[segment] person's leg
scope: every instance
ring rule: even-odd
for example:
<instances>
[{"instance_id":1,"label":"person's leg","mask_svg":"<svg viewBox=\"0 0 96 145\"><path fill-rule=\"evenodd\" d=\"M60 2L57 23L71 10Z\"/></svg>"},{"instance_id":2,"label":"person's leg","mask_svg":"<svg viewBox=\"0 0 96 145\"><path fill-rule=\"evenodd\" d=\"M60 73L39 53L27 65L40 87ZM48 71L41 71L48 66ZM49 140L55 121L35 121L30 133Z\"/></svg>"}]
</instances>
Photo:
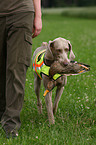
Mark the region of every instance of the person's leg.
<instances>
[{"instance_id":1,"label":"person's leg","mask_svg":"<svg viewBox=\"0 0 96 145\"><path fill-rule=\"evenodd\" d=\"M2 117L2 125L5 131L10 132L15 129L19 130L21 123L20 118L20 114L22 107L24 96L24 89L25 85L26 73L27 69L30 64L31 60L32 39L32 33L33 23L34 13L21 13L23 14L19 14L11 16L7 18L7 29L8 33L7 44L7 59L6 78L6 109Z\"/></svg>"},{"instance_id":2,"label":"person's leg","mask_svg":"<svg viewBox=\"0 0 96 145\"><path fill-rule=\"evenodd\" d=\"M5 93L6 79L6 17L0 17L0 120L1 122L1 118L5 110L6 101L5 97Z\"/></svg>"}]
</instances>

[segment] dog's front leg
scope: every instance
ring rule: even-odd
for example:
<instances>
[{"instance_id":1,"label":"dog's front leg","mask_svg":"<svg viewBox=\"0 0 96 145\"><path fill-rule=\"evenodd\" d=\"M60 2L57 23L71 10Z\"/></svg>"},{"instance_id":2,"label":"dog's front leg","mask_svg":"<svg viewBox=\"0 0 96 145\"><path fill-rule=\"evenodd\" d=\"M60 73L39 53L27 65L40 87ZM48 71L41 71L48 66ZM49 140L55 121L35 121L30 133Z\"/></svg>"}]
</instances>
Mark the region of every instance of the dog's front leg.
<instances>
[{"instance_id":1,"label":"dog's front leg","mask_svg":"<svg viewBox=\"0 0 96 145\"><path fill-rule=\"evenodd\" d=\"M45 97L46 105L48 116L49 122L50 124L54 124L55 122L53 112L52 98L52 91L50 91Z\"/></svg>"},{"instance_id":2,"label":"dog's front leg","mask_svg":"<svg viewBox=\"0 0 96 145\"><path fill-rule=\"evenodd\" d=\"M57 87L55 98L53 110L53 113L56 114L58 106L58 104L64 89L64 87L58 86Z\"/></svg>"},{"instance_id":3,"label":"dog's front leg","mask_svg":"<svg viewBox=\"0 0 96 145\"><path fill-rule=\"evenodd\" d=\"M52 91L50 91L45 97L46 106L48 115L49 122L50 124L54 124L55 122L53 112L52 98ZM43 82L45 90L47 90L48 81L49 83L50 81L49 77L47 77L47 76L43 74L42 78L43 76Z\"/></svg>"}]
</instances>

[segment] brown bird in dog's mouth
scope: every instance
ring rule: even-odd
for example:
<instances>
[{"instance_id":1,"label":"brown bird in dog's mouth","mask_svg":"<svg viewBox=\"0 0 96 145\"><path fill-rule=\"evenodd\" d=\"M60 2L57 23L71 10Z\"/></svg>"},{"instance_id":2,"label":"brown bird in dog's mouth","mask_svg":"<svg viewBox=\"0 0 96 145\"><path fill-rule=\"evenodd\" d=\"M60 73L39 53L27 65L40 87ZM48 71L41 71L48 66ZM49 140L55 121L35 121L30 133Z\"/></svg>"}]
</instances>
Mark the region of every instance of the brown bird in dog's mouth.
<instances>
[{"instance_id":1,"label":"brown bird in dog's mouth","mask_svg":"<svg viewBox=\"0 0 96 145\"><path fill-rule=\"evenodd\" d=\"M56 84L53 78L56 74L61 74L60 78L62 75L70 76L71 75L76 75L87 72L88 71L90 71L90 65L89 65L75 61L69 61L71 62L65 65L62 63L58 63L60 62L56 61L50 66L49 73L49 77L52 79L49 83L48 81L47 89L44 94L45 97L47 93L53 89L56 85Z\"/></svg>"}]
</instances>

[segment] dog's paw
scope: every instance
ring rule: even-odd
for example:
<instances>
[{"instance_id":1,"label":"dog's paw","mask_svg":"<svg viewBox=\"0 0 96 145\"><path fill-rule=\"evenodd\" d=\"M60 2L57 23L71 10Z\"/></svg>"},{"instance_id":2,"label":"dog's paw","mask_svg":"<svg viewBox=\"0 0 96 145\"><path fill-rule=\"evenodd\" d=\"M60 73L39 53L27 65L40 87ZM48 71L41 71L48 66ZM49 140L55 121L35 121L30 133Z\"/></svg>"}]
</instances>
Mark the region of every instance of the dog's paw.
<instances>
[{"instance_id":1,"label":"dog's paw","mask_svg":"<svg viewBox=\"0 0 96 145\"><path fill-rule=\"evenodd\" d=\"M37 104L38 112L40 114L42 114L42 104L40 103L41 104Z\"/></svg>"},{"instance_id":2,"label":"dog's paw","mask_svg":"<svg viewBox=\"0 0 96 145\"><path fill-rule=\"evenodd\" d=\"M55 123L55 120L53 119L51 120L49 120L49 124L52 125L56 124Z\"/></svg>"}]
</instances>

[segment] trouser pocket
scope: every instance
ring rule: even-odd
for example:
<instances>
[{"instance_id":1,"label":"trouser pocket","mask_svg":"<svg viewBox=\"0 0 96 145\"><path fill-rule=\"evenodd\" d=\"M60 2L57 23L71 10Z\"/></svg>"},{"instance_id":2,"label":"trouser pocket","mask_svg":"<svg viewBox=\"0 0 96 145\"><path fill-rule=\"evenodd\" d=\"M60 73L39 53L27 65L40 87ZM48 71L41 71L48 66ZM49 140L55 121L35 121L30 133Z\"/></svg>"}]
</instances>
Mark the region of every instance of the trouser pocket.
<instances>
[{"instance_id":1,"label":"trouser pocket","mask_svg":"<svg viewBox=\"0 0 96 145\"><path fill-rule=\"evenodd\" d=\"M24 42L20 42L23 43L23 47L21 48L20 53L18 57L18 62L21 63L25 64L26 66L30 66L31 62L32 48L32 35L30 33L26 32L24 35Z\"/></svg>"}]
</instances>

